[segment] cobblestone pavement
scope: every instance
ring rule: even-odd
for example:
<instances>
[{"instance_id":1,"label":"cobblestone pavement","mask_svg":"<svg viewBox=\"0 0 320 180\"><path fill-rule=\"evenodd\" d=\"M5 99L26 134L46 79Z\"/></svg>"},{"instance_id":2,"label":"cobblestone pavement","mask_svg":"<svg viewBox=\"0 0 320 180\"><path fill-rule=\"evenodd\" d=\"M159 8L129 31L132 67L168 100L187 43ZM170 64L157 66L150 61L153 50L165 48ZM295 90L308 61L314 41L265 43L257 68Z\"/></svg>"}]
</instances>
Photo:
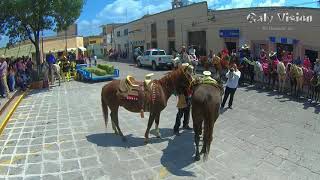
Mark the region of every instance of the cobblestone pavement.
<instances>
[{"instance_id":1,"label":"cobblestone pavement","mask_svg":"<svg viewBox=\"0 0 320 180\"><path fill-rule=\"evenodd\" d=\"M147 118L140 120L139 115L120 109L119 114L120 127L127 136L128 142L123 144L120 137L114 135L110 123L106 131L103 121L100 98L101 88L106 82L91 84L72 81L48 91L33 92L26 97L17 109L0 138L1 149L0 162L0 179L24 179L28 180L45 179L51 180L58 179L72 180L119 179L199 179L222 180L237 179L272 180L297 179L320 180L320 126L319 105L312 105L304 101L298 102L269 92L259 91L248 88L239 88L235 96L234 109L224 112L215 124L213 141L209 158L207 162L202 161L194 163L193 158L194 148L192 131L185 131L178 137L172 135L172 128L174 124L176 112L176 97L171 97L166 108L161 115L160 126L163 139L158 139L151 135L151 144L143 145L143 137L147 123ZM128 74L132 74L139 78L150 72L148 69L139 69L124 63L118 65L122 77ZM155 77L159 77L167 71L155 72Z\"/></svg>"}]
</instances>

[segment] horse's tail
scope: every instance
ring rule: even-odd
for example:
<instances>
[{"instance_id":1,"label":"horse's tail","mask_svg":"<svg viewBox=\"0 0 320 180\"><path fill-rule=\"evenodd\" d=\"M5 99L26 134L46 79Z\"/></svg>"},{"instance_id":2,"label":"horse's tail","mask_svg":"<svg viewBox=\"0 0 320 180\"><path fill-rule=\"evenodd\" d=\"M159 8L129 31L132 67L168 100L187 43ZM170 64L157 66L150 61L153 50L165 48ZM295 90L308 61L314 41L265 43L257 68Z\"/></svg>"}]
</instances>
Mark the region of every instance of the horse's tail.
<instances>
[{"instance_id":1,"label":"horse's tail","mask_svg":"<svg viewBox=\"0 0 320 180\"><path fill-rule=\"evenodd\" d=\"M212 107L209 106L207 102L209 100L207 99L204 104L205 110L204 128L204 134L203 139L205 147L203 148L204 150L203 155L204 153L204 160L205 162L208 158L208 157L210 150L211 143L213 138L212 133L213 135L213 129L215 121L214 116L214 112L216 111L212 111ZM217 108L219 108L218 106ZM219 112L218 110L217 112Z\"/></svg>"},{"instance_id":2,"label":"horse's tail","mask_svg":"<svg viewBox=\"0 0 320 180\"><path fill-rule=\"evenodd\" d=\"M103 115L105 123L105 127L107 128L108 120L108 106L104 99L103 94L102 92L101 97L102 107Z\"/></svg>"}]
</instances>

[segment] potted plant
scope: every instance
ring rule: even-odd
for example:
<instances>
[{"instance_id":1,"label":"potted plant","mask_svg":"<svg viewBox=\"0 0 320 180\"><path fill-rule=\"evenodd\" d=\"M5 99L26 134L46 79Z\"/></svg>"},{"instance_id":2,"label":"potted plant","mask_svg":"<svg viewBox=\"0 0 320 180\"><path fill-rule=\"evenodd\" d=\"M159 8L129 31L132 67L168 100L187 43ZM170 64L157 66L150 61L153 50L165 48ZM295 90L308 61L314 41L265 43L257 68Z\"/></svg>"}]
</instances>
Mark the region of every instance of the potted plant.
<instances>
[{"instance_id":1,"label":"potted plant","mask_svg":"<svg viewBox=\"0 0 320 180\"><path fill-rule=\"evenodd\" d=\"M40 69L38 74L36 71L33 71L32 80L30 88L33 89L42 89L43 87L44 82L43 84L43 82L44 74Z\"/></svg>"}]
</instances>

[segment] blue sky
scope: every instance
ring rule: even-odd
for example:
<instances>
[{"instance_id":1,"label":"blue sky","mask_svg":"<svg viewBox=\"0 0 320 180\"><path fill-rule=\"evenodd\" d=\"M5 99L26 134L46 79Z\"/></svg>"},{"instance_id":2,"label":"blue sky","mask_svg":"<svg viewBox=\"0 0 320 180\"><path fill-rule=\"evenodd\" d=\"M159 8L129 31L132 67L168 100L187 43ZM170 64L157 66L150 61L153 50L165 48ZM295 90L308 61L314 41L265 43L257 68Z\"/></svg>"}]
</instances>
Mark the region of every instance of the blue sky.
<instances>
[{"instance_id":1,"label":"blue sky","mask_svg":"<svg viewBox=\"0 0 320 180\"><path fill-rule=\"evenodd\" d=\"M171 8L171 0L87 0L82 13L78 20L77 19L79 35L85 36L92 35L97 35L101 33L100 25L109 23L114 22L126 22L134 20L141 17L149 12L150 14L155 13L166 10ZM318 0L207 0L209 8L214 9L221 9L240 8L244 7L271 6L286 6L299 5L299 7L320 7L315 3L311 3ZM7 41L7 37L0 35L0 47L4 46ZM51 36L55 34L54 32L47 31L44 36ZM203 0L191 0L191 2L199 2Z\"/></svg>"}]
</instances>

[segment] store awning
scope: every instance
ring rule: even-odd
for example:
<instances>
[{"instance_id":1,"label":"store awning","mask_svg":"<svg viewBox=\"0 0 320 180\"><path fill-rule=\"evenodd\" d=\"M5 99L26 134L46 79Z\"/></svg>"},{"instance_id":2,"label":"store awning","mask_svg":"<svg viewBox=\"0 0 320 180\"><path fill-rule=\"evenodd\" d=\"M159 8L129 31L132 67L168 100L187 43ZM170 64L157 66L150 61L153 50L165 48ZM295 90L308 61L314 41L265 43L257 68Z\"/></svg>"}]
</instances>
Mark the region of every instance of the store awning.
<instances>
[{"instance_id":1,"label":"store awning","mask_svg":"<svg viewBox=\"0 0 320 180\"><path fill-rule=\"evenodd\" d=\"M87 49L83 47L78 47L78 49L80 49L82 51L86 51Z\"/></svg>"},{"instance_id":2,"label":"store awning","mask_svg":"<svg viewBox=\"0 0 320 180\"><path fill-rule=\"evenodd\" d=\"M299 40L285 37L275 37L271 36L273 37L269 37L269 40L273 43L289 44L296 44L300 41Z\"/></svg>"},{"instance_id":3,"label":"store awning","mask_svg":"<svg viewBox=\"0 0 320 180\"><path fill-rule=\"evenodd\" d=\"M70 51L74 51L78 49L76 48L67 48L68 53Z\"/></svg>"}]
</instances>

